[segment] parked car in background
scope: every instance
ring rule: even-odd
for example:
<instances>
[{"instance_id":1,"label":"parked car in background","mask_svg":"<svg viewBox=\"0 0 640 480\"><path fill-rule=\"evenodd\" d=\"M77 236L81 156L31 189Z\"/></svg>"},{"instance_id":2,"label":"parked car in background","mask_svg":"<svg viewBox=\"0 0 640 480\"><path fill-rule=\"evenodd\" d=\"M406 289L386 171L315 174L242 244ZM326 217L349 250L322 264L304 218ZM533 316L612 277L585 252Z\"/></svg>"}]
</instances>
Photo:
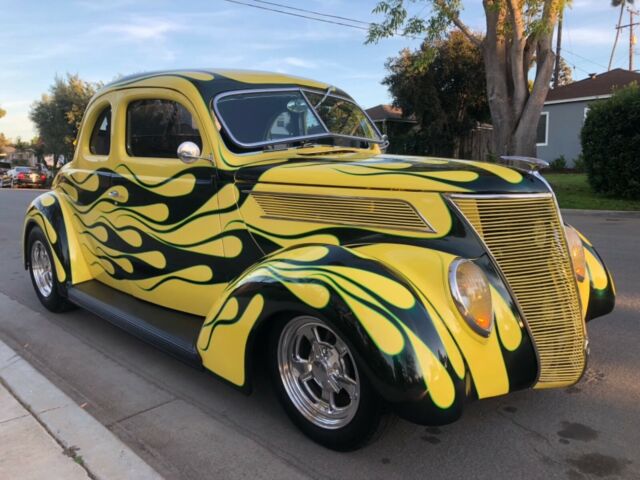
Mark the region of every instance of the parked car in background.
<instances>
[{"instance_id":1,"label":"parked car in background","mask_svg":"<svg viewBox=\"0 0 640 480\"><path fill-rule=\"evenodd\" d=\"M40 172L38 169L30 167L19 166L11 169L3 181L3 187L19 188L20 187L28 187L41 188L45 186L47 179L46 174Z\"/></svg>"},{"instance_id":2,"label":"parked car in background","mask_svg":"<svg viewBox=\"0 0 640 480\"><path fill-rule=\"evenodd\" d=\"M0 162L0 188L4 187L5 185L5 178L9 179L8 174L8 173L11 168L11 164L8 162Z\"/></svg>"},{"instance_id":3,"label":"parked car in background","mask_svg":"<svg viewBox=\"0 0 640 480\"><path fill-rule=\"evenodd\" d=\"M511 167L495 163L384 154L385 139L348 93L325 83L266 72L200 70L143 74L121 79L99 91L86 108L73 160L61 168L50 191L33 200L25 216L23 252L36 294L45 307L56 312L77 304L193 365L209 371L241 390L250 393L257 363L266 365L281 404L296 425L313 440L336 450L355 449L371 438L390 411L422 425L441 425L457 420L471 400L500 396L522 389L566 388L583 376L588 355L587 322L613 310L615 294L612 278L591 243L563 221L554 194L537 169L545 163L535 159L510 158Z\"/></svg>"}]
</instances>

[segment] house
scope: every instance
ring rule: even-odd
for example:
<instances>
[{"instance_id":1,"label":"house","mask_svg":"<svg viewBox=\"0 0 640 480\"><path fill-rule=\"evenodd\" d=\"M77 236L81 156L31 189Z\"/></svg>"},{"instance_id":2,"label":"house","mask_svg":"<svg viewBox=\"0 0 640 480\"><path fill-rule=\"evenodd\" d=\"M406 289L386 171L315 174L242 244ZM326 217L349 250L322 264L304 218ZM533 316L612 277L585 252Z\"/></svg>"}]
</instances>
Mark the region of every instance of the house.
<instances>
[{"instance_id":1,"label":"house","mask_svg":"<svg viewBox=\"0 0 640 480\"><path fill-rule=\"evenodd\" d=\"M390 139L397 135L402 135L408 132L417 122L413 116L405 118L401 109L387 104L380 104L365 110L367 114L377 127L380 132L389 136Z\"/></svg>"},{"instance_id":2,"label":"house","mask_svg":"<svg viewBox=\"0 0 640 480\"><path fill-rule=\"evenodd\" d=\"M611 97L614 90L628 85L634 82L640 83L640 73L622 69L615 69L598 75L592 74L589 78L550 90L544 104L537 130L537 157L551 162L562 155L570 168L581 153L580 133L591 104Z\"/></svg>"},{"instance_id":3,"label":"house","mask_svg":"<svg viewBox=\"0 0 640 480\"><path fill-rule=\"evenodd\" d=\"M18 149L12 146L6 146L1 148L0 149L0 158L3 162L7 162L14 166L37 166L37 157L33 149L30 148Z\"/></svg>"}]
</instances>

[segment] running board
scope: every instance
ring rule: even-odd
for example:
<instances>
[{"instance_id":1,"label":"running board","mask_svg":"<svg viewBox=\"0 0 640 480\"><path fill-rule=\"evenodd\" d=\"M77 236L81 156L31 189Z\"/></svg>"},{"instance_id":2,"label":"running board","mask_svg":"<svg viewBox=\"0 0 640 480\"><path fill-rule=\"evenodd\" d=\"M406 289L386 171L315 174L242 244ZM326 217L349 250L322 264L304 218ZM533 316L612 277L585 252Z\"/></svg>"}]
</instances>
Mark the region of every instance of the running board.
<instances>
[{"instance_id":1,"label":"running board","mask_svg":"<svg viewBox=\"0 0 640 480\"><path fill-rule=\"evenodd\" d=\"M164 308L135 298L94 280L66 287L70 301L104 319L143 340L191 365L201 367L202 363L196 347L197 340L204 318Z\"/></svg>"}]
</instances>

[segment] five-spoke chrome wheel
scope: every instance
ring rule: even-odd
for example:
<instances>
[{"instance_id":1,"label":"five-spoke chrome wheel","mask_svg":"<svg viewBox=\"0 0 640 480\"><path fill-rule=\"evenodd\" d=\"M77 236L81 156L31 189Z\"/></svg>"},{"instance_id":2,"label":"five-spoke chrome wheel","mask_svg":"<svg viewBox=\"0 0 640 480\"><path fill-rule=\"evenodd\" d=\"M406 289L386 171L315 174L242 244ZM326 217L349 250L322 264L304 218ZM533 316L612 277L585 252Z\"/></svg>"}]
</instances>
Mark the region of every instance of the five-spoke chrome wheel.
<instances>
[{"instance_id":1,"label":"five-spoke chrome wheel","mask_svg":"<svg viewBox=\"0 0 640 480\"><path fill-rule=\"evenodd\" d=\"M53 276L51 259L45 245L39 240L37 240L32 243L30 262L34 281L40 293L43 297L49 297L53 289Z\"/></svg>"},{"instance_id":2,"label":"five-spoke chrome wheel","mask_svg":"<svg viewBox=\"0 0 640 480\"><path fill-rule=\"evenodd\" d=\"M279 372L285 389L292 403L302 415L314 424L325 429L339 429L348 424L356 414L360 400L360 385L359 376L355 361L346 343L327 325L312 317L303 316L292 319L283 329L279 339L277 351Z\"/></svg>"}]
</instances>

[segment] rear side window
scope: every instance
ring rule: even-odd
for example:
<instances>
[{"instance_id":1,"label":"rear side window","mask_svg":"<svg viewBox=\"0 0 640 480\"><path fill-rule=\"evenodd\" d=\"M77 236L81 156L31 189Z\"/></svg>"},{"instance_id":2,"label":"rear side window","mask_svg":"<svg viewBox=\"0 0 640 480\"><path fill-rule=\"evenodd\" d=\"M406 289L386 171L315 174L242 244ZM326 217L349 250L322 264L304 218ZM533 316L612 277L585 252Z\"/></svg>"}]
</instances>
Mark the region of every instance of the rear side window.
<instances>
[{"instance_id":1,"label":"rear side window","mask_svg":"<svg viewBox=\"0 0 640 480\"><path fill-rule=\"evenodd\" d=\"M111 107L109 106L102 111L98 117L92 131L89 148L91 153L97 155L109 155L110 150L111 130Z\"/></svg>"},{"instance_id":2,"label":"rear side window","mask_svg":"<svg viewBox=\"0 0 640 480\"><path fill-rule=\"evenodd\" d=\"M177 149L180 144L186 141L190 141L195 143L202 149L202 141L194 118L185 107L175 101L156 99L146 99L130 102L127 111L127 151L130 156L143 157L177 158Z\"/></svg>"}]
</instances>

